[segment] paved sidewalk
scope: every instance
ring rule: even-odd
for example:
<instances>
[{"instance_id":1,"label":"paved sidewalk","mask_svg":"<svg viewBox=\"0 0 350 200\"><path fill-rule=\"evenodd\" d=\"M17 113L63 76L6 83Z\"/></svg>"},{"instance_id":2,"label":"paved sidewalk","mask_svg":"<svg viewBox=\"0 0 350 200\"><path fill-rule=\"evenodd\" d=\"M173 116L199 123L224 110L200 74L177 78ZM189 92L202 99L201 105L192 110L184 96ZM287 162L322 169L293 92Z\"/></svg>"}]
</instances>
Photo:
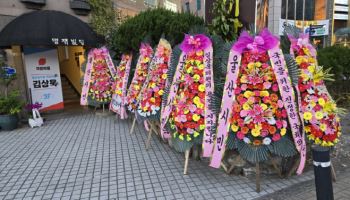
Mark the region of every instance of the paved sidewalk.
<instances>
[{"instance_id":1,"label":"paved sidewalk","mask_svg":"<svg viewBox=\"0 0 350 200\"><path fill-rule=\"evenodd\" d=\"M101 117L91 114L82 114L63 119L49 120L44 127L32 129L28 128L23 128L10 132L0 132L0 199L158 199L254 199L289 187L297 183L312 180L312 171L301 176L297 176L287 179L279 179L276 175L262 176L262 192L256 194L254 176L248 178L239 176L227 175L221 170L210 168L207 160L201 161L190 160L189 167L189 175L183 176L183 165L184 159L183 155L176 152L167 145L162 143L154 136L152 140L150 151L146 151L144 142L147 136L146 132L141 125L137 126L133 135L129 135L130 120L123 121L117 120L113 116Z\"/></svg>"},{"instance_id":2,"label":"paved sidewalk","mask_svg":"<svg viewBox=\"0 0 350 200\"><path fill-rule=\"evenodd\" d=\"M263 197L256 199L259 200L301 200L299 199L308 200L315 200L316 198L315 185L314 180L310 180L295 186L278 191L275 193L267 195ZM341 173L337 175L337 180L334 184L333 182L333 187L334 199L337 200L349 200L350 198L350 192L349 188L350 178L350 170L346 170L346 171Z\"/></svg>"}]
</instances>

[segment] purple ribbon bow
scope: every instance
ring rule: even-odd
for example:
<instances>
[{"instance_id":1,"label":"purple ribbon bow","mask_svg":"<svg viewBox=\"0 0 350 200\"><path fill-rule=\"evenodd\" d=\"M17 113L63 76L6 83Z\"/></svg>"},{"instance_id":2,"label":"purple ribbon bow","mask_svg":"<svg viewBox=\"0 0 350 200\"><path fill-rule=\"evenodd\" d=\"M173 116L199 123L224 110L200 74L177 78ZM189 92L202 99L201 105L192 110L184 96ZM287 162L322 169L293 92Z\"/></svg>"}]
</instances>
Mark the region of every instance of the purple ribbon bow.
<instances>
[{"instance_id":1,"label":"purple ribbon bow","mask_svg":"<svg viewBox=\"0 0 350 200\"><path fill-rule=\"evenodd\" d=\"M194 35L194 36L186 34L184 39L180 46L180 48L183 52L187 53L194 52L205 49L212 44L209 38L203 34Z\"/></svg>"},{"instance_id":2,"label":"purple ribbon bow","mask_svg":"<svg viewBox=\"0 0 350 200\"><path fill-rule=\"evenodd\" d=\"M278 38L273 35L265 28L260 33L260 34L254 37L250 36L248 32L244 31L241 34L239 38L232 48L235 51L241 53L245 50L250 50L254 52L263 52L268 50L271 49L277 45L279 41Z\"/></svg>"}]
</instances>

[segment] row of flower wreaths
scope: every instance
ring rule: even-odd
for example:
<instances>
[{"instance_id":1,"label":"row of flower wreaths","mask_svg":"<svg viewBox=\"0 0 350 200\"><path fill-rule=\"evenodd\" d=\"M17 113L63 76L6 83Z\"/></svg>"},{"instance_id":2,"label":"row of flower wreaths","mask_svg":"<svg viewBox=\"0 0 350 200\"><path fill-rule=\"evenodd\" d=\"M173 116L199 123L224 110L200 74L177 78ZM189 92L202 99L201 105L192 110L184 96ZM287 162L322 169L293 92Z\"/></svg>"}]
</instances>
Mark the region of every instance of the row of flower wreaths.
<instances>
[{"instance_id":1,"label":"row of flower wreaths","mask_svg":"<svg viewBox=\"0 0 350 200\"><path fill-rule=\"evenodd\" d=\"M336 105L327 90L323 79L325 75L322 67L317 64L316 51L305 34L289 35L291 44L289 58L281 52L279 40L266 29L254 37L244 31L230 49L225 71L226 77L219 86L213 75L218 69L214 62L213 44L210 38L202 34L194 35L186 35L184 41L173 50L165 39L161 39L154 53L150 45L143 43L133 77L128 85L128 81L131 68L132 54L123 54L119 66L115 69L106 47L90 51L85 74L81 101L81 105L87 105L89 99L110 103L110 110L114 111L123 119L127 118L127 113L133 113L140 121L157 120L161 125L161 136L165 139L171 139L175 149L183 152L195 145L202 145L203 157L211 157L210 166L218 168L226 149L236 149L244 159L254 163L266 160L270 154L286 157L299 153L301 160L297 173L302 173L306 157L306 138L314 144L330 147L337 143L341 129ZM213 105L217 96L221 97L218 110ZM297 77L293 79L291 71L297 72ZM218 94L218 87L222 87L222 93ZM175 55L177 50L179 55Z\"/></svg>"}]
</instances>

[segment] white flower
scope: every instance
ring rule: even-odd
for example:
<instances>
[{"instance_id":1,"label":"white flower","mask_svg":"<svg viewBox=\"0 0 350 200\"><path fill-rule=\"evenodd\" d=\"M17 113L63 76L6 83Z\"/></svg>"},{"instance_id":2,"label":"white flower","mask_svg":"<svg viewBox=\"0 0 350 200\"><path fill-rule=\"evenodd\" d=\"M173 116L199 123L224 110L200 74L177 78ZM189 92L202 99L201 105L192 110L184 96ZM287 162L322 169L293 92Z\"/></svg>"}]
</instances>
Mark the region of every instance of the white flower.
<instances>
[{"instance_id":1,"label":"white flower","mask_svg":"<svg viewBox=\"0 0 350 200\"><path fill-rule=\"evenodd\" d=\"M274 117L271 117L267 118L267 120L270 125L272 125L276 124L276 121Z\"/></svg>"},{"instance_id":2,"label":"white flower","mask_svg":"<svg viewBox=\"0 0 350 200\"><path fill-rule=\"evenodd\" d=\"M249 138L245 137L244 136L243 140L245 143L250 144L251 142Z\"/></svg>"},{"instance_id":3,"label":"white flower","mask_svg":"<svg viewBox=\"0 0 350 200\"><path fill-rule=\"evenodd\" d=\"M271 143L271 139L267 137L263 139L263 144L265 145L269 145Z\"/></svg>"}]
</instances>

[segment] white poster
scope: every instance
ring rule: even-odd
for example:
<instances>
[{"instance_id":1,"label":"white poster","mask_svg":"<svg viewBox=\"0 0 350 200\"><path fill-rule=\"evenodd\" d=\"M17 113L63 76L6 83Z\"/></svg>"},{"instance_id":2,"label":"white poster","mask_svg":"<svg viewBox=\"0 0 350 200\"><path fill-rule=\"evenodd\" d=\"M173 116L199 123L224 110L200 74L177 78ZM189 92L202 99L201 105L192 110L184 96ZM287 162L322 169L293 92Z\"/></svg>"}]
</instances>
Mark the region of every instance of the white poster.
<instances>
[{"instance_id":1,"label":"white poster","mask_svg":"<svg viewBox=\"0 0 350 200\"><path fill-rule=\"evenodd\" d=\"M329 34L329 20L321 20L307 21L295 20L297 21L291 20L280 19L279 28L279 35L283 35L283 32L286 26L295 26L301 29L303 28L303 32L305 33L309 33L311 37L312 36L324 36Z\"/></svg>"},{"instance_id":2,"label":"white poster","mask_svg":"<svg viewBox=\"0 0 350 200\"><path fill-rule=\"evenodd\" d=\"M24 59L26 70L28 85L30 93L32 99L32 103L39 102L37 103L42 103L41 111L56 110L62 109L64 108L62 91L60 73L57 51L56 49L40 48L24 48Z\"/></svg>"}]
</instances>

